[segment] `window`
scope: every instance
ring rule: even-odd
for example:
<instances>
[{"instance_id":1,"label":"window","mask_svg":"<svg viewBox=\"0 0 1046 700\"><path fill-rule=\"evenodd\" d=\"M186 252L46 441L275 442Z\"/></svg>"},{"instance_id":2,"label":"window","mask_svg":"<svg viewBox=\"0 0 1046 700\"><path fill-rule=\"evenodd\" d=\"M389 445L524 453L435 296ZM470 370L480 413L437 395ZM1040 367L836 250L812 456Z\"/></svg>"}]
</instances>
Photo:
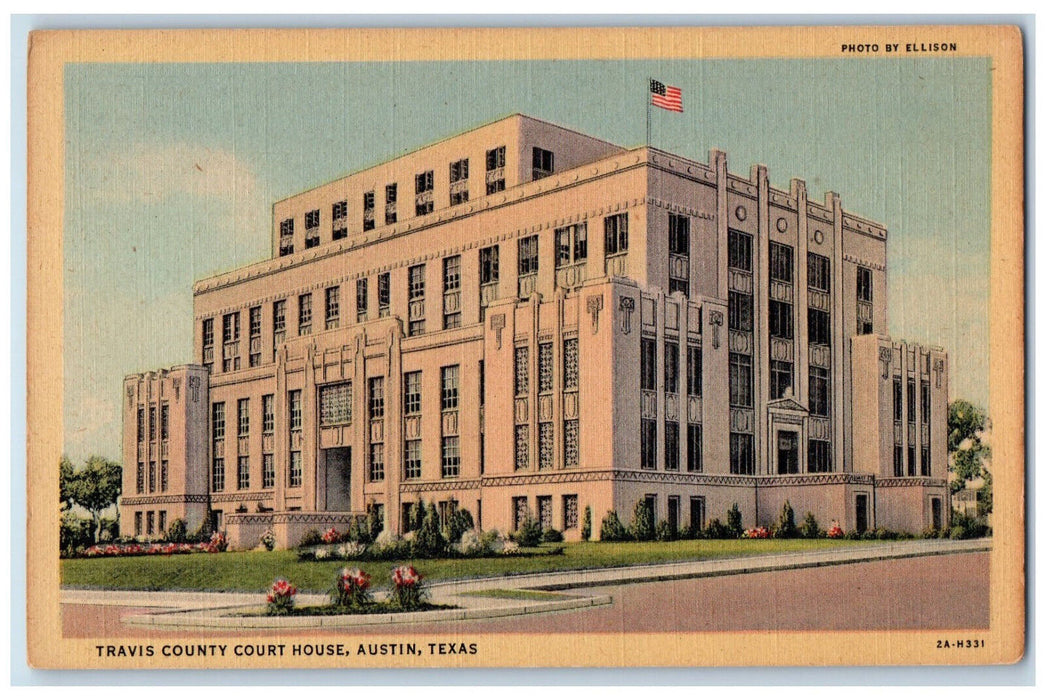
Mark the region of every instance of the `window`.
<instances>
[{"instance_id":1,"label":"window","mask_svg":"<svg viewBox=\"0 0 1046 700\"><path fill-rule=\"evenodd\" d=\"M347 201L343 200L332 205L332 240L339 240L347 237L348 231L346 223L347 217Z\"/></svg>"},{"instance_id":2,"label":"window","mask_svg":"<svg viewBox=\"0 0 1046 700\"><path fill-rule=\"evenodd\" d=\"M909 423L915 423L916 421L915 411L916 403L916 384L914 379L909 378L907 382L907 419Z\"/></svg>"},{"instance_id":3,"label":"window","mask_svg":"<svg viewBox=\"0 0 1046 700\"><path fill-rule=\"evenodd\" d=\"M928 445L923 445L921 448L920 463L920 475L925 477L931 475L930 464L930 449Z\"/></svg>"},{"instance_id":4,"label":"window","mask_svg":"<svg viewBox=\"0 0 1046 700\"><path fill-rule=\"evenodd\" d=\"M263 469L262 474L263 478L262 487L264 489L271 489L275 487L275 468L274 455L270 453L267 453L262 455Z\"/></svg>"},{"instance_id":5,"label":"window","mask_svg":"<svg viewBox=\"0 0 1046 700\"><path fill-rule=\"evenodd\" d=\"M830 377L828 368L810 367L809 378L810 382L809 389L809 409L811 415L820 416L828 416L830 407Z\"/></svg>"},{"instance_id":6,"label":"window","mask_svg":"<svg viewBox=\"0 0 1046 700\"><path fill-rule=\"evenodd\" d=\"M203 319L201 332L202 340L202 349L203 363L209 370L212 368L213 360L214 332L214 318Z\"/></svg>"},{"instance_id":7,"label":"window","mask_svg":"<svg viewBox=\"0 0 1046 700\"><path fill-rule=\"evenodd\" d=\"M903 421L903 405L902 386L899 378L895 378L893 381L893 417L894 421Z\"/></svg>"},{"instance_id":8,"label":"window","mask_svg":"<svg viewBox=\"0 0 1046 700\"><path fill-rule=\"evenodd\" d=\"M779 399L784 397L791 392L792 386L792 375L793 367L792 363L782 361L770 360L770 400Z\"/></svg>"},{"instance_id":9,"label":"window","mask_svg":"<svg viewBox=\"0 0 1046 700\"><path fill-rule=\"evenodd\" d=\"M356 297L357 323L361 323L367 320L368 298L368 282L367 278L362 278L356 280Z\"/></svg>"},{"instance_id":10,"label":"window","mask_svg":"<svg viewBox=\"0 0 1046 700\"><path fill-rule=\"evenodd\" d=\"M480 284L486 284L497 283L499 278L499 246L495 245L480 250L479 258L480 262Z\"/></svg>"},{"instance_id":11,"label":"window","mask_svg":"<svg viewBox=\"0 0 1046 700\"><path fill-rule=\"evenodd\" d=\"M777 468L777 474L797 474L799 470L799 438L797 432L781 430L777 432L777 448L776 452Z\"/></svg>"},{"instance_id":12,"label":"window","mask_svg":"<svg viewBox=\"0 0 1046 700\"><path fill-rule=\"evenodd\" d=\"M245 490L249 489L249 457L244 455L238 457L237 480L237 490Z\"/></svg>"},{"instance_id":13,"label":"window","mask_svg":"<svg viewBox=\"0 0 1046 700\"><path fill-rule=\"evenodd\" d=\"M421 440L406 440L404 452L404 479L417 479L421 478L422 471L421 452Z\"/></svg>"},{"instance_id":14,"label":"window","mask_svg":"<svg viewBox=\"0 0 1046 700\"><path fill-rule=\"evenodd\" d=\"M496 148L486 151L486 194L489 195L505 190L505 185L504 171L505 163L505 156L506 150L504 145Z\"/></svg>"},{"instance_id":15,"label":"window","mask_svg":"<svg viewBox=\"0 0 1046 700\"><path fill-rule=\"evenodd\" d=\"M292 451L290 454L290 459L288 475L288 486L291 488L300 488L302 485L302 453L299 451Z\"/></svg>"},{"instance_id":16,"label":"window","mask_svg":"<svg viewBox=\"0 0 1046 700\"><path fill-rule=\"evenodd\" d=\"M830 332L830 317L828 313L817 309L810 308L808 311L808 338L810 344L829 346L831 337Z\"/></svg>"},{"instance_id":17,"label":"window","mask_svg":"<svg viewBox=\"0 0 1046 700\"><path fill-rule=\"evenodd\" d=\"M461 278L460 274L461 260L460 256L454 255L443 259L443 278L444 304L443 325L444 329L458 328L461 324L460 304L457 299L448 299L446 295L450 294L460 289Z\"/></svg>"},{"instance_id":18,"label":"window","mask_svg":"<svg viewBox=\"0 0 1046 700\"><path fill-rule=\"evenodd\" d=\"M385 225L396 223L397 219L396 204L397 206L397 183L386 185L385 192L386 209L385 212Z\"/></svg>"},{"instance_id":19,"label":"window","mask_svg":"<svg viewBox=\"0 0 1046 700\"><path fill-rule=\"evenodd\" d=\"M142 536L142 523L143 515L141 511L136 511L134 514L134 526L135 536Z\"/></svg>"},{"instance_id":20,"label":"window","mask_svg":"<svg viewBox=\"0 0 1046 700\"><path fill-rule=\"evenodd\" d=\"M143 462L138 462L136 473L136 493L140 494L145 491L145 466Z\"/></svg>"},{"instance_id":21,"label":"window","mask_svg":"<svg viewBox=\"0 0 1046 700\"><path fill-rule=\"evenodd\" d=\"M415 215L420 216L428 214L433 211L434 205L431 193L433 189L433 171L429 170L415 176L416 208Z\"/></svg>"},{"instance_id":22,"label":"window","mask_svg":"<svg viewBox=\"0 0 1046 700\"><path fill-rule=\"evenodd\" d=\"M809 472L817 473L828 472L832 472L832 464L831 443L827 441L810 439L808 445L808 463L807 468Z\"/></svg>"},{"instance_id":23,"label":"window","mask_svg":"<svg viewBox=\"0 0 1046 700\"><path fill-rule=\"evenodd\" d=\"M386 272L378 275L378 314L380 318L388 317L390 312L391 289L390 284L390 273Z\"/></svg>"},{"instance_id":24,"label":"window","mask_svg":"<svg viewBox=\"0 0 1046 700\"><path fill-rule=\"evenodd\" d=\"M857 300L861 302L873 302L873 287L872 270L858 265L857 270Z\"/></svg>"},{"instance_id":25,"label":"window","mask_svg":"<svg viewBox=\"0 0 1046 700\"><path fill-rule=\"evenodd\" d=\"M272 434L274 430L275 419L274 414L274 397L272 394L262 395L263 425L262 423L263 434Z\"/></svg>"},{"instance_id":26,"label":"window","mask_svg":"<svg viewBox=\"0 0 1046 700\"><path fill-rule=\"evenodd\" d=\"M538 468L541 470L551 469L553 465L554 455L554 432L553 423L549 422L540 422L538 426L538 451L539 463Z\"/></svg>"},{"instance_id":27,"label":"window","mask_svg":"<svg viewBox=\"0 0 1046 700\"><path fill-rule=\"evenodd\" d=\"M577 419L564 421L564 467L577 467L579 464L579 423Z\"/></svg>"},{"instance_id":28,"label":"window","mask_svg":"<svg viewBox=\"0 0 1046 700\"><path fill-rule=\"evenodd\" d=\"M166 532L167 526L167 511L158 511L158 533L162 535Z\"/></svg>"},{"instance_id":29,"label":"window","mask_svg":"<svg viewBox=\"0 0 1046 700\"><path fill-rule=\"evenodd\" d=\"M825 292L830 292L830 284L831 280L830 267L830 262L827 257L813 253L808 253L808 287Z\"/></svg>"},{"instance_id":30,"label":"window","mask_svg":"<svg viewBox=\"0 0 1046 700\"><path fill-rule=\"evenodd\" d=\"M904 470L904 455L903 446L895 443L893 450L893 457L894 477L902 477L905 475Z\"/></svg>"},{"instance_id":31,"label":"window","mask_svg":"<svg viewBox=\"0 0 1046 700\"><path fill-rule=\"evenodd\" d=\"M752 407L752 368L750 356L737 353L729 353L729 379L730 405L740 407Z\"/></svg>"},{"instance_id":32,"label":"window","mask_svg":"<svg viewBox=\"0 0 1046 700\"><path fill-rule=\"evenodd\" d=\"M627 213L622 213L604 218L605 252L607 256L619 254L627 252L628 248L628 217Z\"/></svg>"},{"instance_id":33,"label":"window","mask_svg":"<svg viewBox=\"0 0 1046 700\"><path fill-rule=\"evenodd\" d=\"M530 515L528 505L528 500L526 496L512 498L513 518L513 530L519 530L523 523L529 519Z\"/></svg>"},{"instance_id":34,"label":"window","mask_svg":"<svg viewBox=\"0 0 1046 700\"><path fill-rule=\"evenodd\" d=\"M373 482L382 481L385 476L385 468L384 445L380 443L375 443L370 445L369 458L368 479Z\"/></svg>"},{"instance_id":35,"label":"window","mask_svg":"<svg viewBox=\"0 0 1046 700\"><path fill-rule=\"evenodd\" d=\"M529 468L529 425L515 425L515 470L524 470Z\"/></svg>"},{"instance_id":36,"label":"window","mask_svg":"<svg viewBox=\"0 0 1046 700\"><path fill-rule=\"evenodd\" d=\"M409 300L423 298L425 294L425 264L411 266L408 271L409 295Z\"/></svg>"},{"instance_id":37,"label":"window","mask_svg":"<svg viewBox=\"0 0 1046 700\"><path fill-rule=\"evenodd\" d=\"M155 531L155 511L147 511L147 515L146 520L147 524L146 535L153 535Z\"/></svg>"},{"instance_id":38,"label":"window","mask_svg":"<svg viewBox=\"0 0 1046 700\"><path fill-rule=\"evenodd\" d=\"M237 409L238 417L238 437L248 437L250 430L249 398L238 399L238 405Z\"/></svg>"},{"instance_id":39,"label":"window","mask_svg":"<svg viewBox=\"0 0 1046 700\"><path fill-rule=\"evenodd\" d=\"M379 376L377 377L372 377L368 379L368 388L369 416L371 420L380 420L384 418L385 412L384 387L384 377Z\"/></svg>"},{"instance_id":40,"label":"window","mask_svg":"<svg viewBox=\"0 0 1046 700\"><path fill-rule=\"evenodd\" d=\"M306 232L305 245L306 249L312 248L319 245L320 239L318 229L320 222L320 214L319 210L313 210L306 213L305 218L305 224Z\"/></svg>"},{"instance_id":41,"label":"window","mask_svg":"<svg viewBox=\"0 0 1046 700\"><path fill-rule=\"evenodd\" d=\"M536 147L534 147L532 153L532 179L537 180L551 175L554 171L554 154L550 151Z\"/></svg>"},{"instance_id":42,"label":"window","mask_svg":"<svg viewBox=\"0 0 1046 700\"><path fill-rule=\"evenodd\" d=\"M311 293L299 295L299 312L298 335L305 335L311 333L312 306L312 297Z\"/></svg>"},{"instance_id":43,"label":"window","mask_svg":"<svg viewBox=\"0 0 1046 700\"><path fill-rule=\"evenodd\" d=\"M149 407L149 441L156 441L157 427L157 417L155 404Z\"/></svg>"},{"instance_id":44,"label":"window","mask_svg":"<svg viewBox=\"0 0 1046 700\"><path fill-rule=\"evenodd\" d=\"M374 216L375 204L375 193L371 191L363 194L363 231L371 230L375 228L375 220Z\"/></svg>"},{"instance_id":45,"label":"window","mask_svg":"<svg viewBox=\"0 0 1046 700\"><path fill-rule=\"evenodd\" d=\"M657 431L657 421L643 418L641 428L641 468L648 470L656 469Z\"/></svg>"},{"instance_id":46,"label":"window","mask_svg":"<svg viewBox=\"0 0 1046 700\"><path fill-rule=\"evenodd\" d=\"M553 347L552 343L540 343L538 347L539 352L538 357L538 391L543 394L551 392L553 387Z\"/></svg>"},{"instance_id":47,"label":"window","mask_svg":"<svg viewBox=\"0 0 1046 700\"><path fill-rule=\"evenodd\" d=\"M690 246L690 219L687 215L669 214L669 253L673 255L689 256Z\"/></svg>"},{"instance_id":48,"label":"window","mask_svg":"<svg viewBox=\"0 0 1046 700\"><path fill-rule=\"evenodd\" d=\"M249 351L249 366L254 367L259 366L261 362L261 306L256 306L249 309L249 324L250 342Z\"/></svg>"},{"instance_id":49,"label":"window","mask_svg":"<svg viewBox=\"0 0 1046 700\"><path fill-rule=\"evenodd\" d=\"M404 374L404 415L416 415L421 413L421 371L408 372Z\"/></svg>"},{"instance_id":50,"label":"window","mask_svg":"<svg viewBox=\"0 0 1046 700\"><path fill-rule=\"evenodd\" d=\"M656 341L650 338L643 338L641 342L641 390L652 391L656 390L656 366L657 362Z\"/></svg>"},{"instance_id":51,"label":"window","mask_svg":"<svg viewBox=\"0 0 1046 700\"><path fill-rule=\"evenodd\" d=\"M518 274L521 276L533 274L537 273L539 260L538 255L538 237L533 235L519 239L518 244Z\"/></svg>"},{"instance_id":52,"label":"window","mask_svg":"<svg viewBox=\"0 0 1046 700\"><path fill-rule=\"evenodd\" d=\"M916 476L916 467L917 469L915 454L915 446L910 444L907 446L907 476Z\"/></svg>"},{"instance_id":53,"label":"window","mask_svg":"<svg viewBox=\"0 0 1046 700\"><path fill-rule=\"evenodd\" d=\"M563 512L563 531L578 528L578 496L574 494L562 496Z\"/></svg>"},{"instance_id":54,"label":"window","mask_svg":"<svg viewBox=\"0 0 1046 700\"><path fill-rule=\"evenodd\" d=\"M155 492L157 483L156 476L157 478L156 461L150 461L149 465L148 480L148 490L150 493Z\"/></svg>"},{"instance_id":55,"label":"window","mask_svg":"<svg viewBox=\"0 0 1046 700\"><path fill-rule=\"evenodd\" d=\"M579 385L579 365L578 342L578 338L568 338L563 340L563 389L567 391L577 389Z\"/></svg>"},{"instance_id":56,"label":"window","mask_svg":"<svg viewBox=\"0 0 1046 700\"><path fill-rule=\"evenodd\" d=\"M335 286L325 289L325 329L329 330L339 327L340 305L340 287Z\"/></svg>"},{"instance_id":57,"label":"window","mask_svg":"<svg viewBox=\"0 0 1046 700\"><path fill-rule=\"evenodd\" d=\"M225 406L224 402L217 402L212 405L212 436L215 441L224 439L225 435Z\"/></svg>"},{"instance_id":58,"label":"window","mask_svg":"<svg viewBox=\"0 0 1046 700\"><path fill-rule=\"evenodd\" d=\"M442 462L442 478L454 478L459 476L460 470L460 449L458 436L446 436L442 438L441 448Z\"/></svg>"},{"instance_id":59,"label":"window","mask_svg":"<svg viewBox=\"0 0 1046 700\"><path fill-rule=\"evenodd\" d=\"M540 526L543 531L553 528L552 496L537 496L538 521Z\"/></svg>"},{"instance_id":60,"label":"window","mask_svg":"<svg viewBox=\"0 0 1046 700\"><path fill-rule=\"evenodd\" d=\"M771 299L769 302L769 333L771 337L791 340L793 337L793 324L792 305Z\"/></svg>"},{"instance_id":61,"label":"window","mask_svg":"<svg viewBox=\"0 0 1046 700\"><path fill-rule=\"evenodd\" d=\"M468 201L469 197L467 182L469 174L468 159L463 159L458 161L451 163L449 169L450 191L450 205L454 206Z\"/></svg>"},{"instance_id":62,"label":"window","mask_svg":"<svg viewBox=\"0 0 1046 700\"><path fill-rule=\"evenodd\" d=\"M168 490L169 482L169 461L165 459L161 461L160 482L160 488L161 492L165 492Z\"/></svg>"},{"instance_id":63,"label":"window","mask_svg":"<svg viewBox=\"0 0 1046 700\"><path fill-rule=\"evenodd\" d=\"M240 364L238 343L240 335L240 316L239 312L234 312L223 316L223 367L223 372L227 372L240 369Z\"/></svg>"},{"instance_id":64,"label":"window","mask_svg":"<svg viewBox=\"0 0 1046 700\"><path fill-rule=\"evenodd\" d=\"M752 317L753 313L752 308L752 296L738 292L730 291L728 298L728 326L730 330L750 332L753 326Z\"/></svg>"},{"instance_id":65,"label":"window","mask_svg":"<svg viewBox=\"0 0 1046 700\"><path fill-rule=\"evenodd\" d=\"M691 423L687 425L687 472L699 472L703 471L702 453L702 425Z\"/></svg>"},{"instance_id":66,"label":"window","mask_svg":"<svg viewBox=\"0 0 1046 700\"><path fill-rule=\"evenodd\" d=\"M343 382L335 384L330 384L319 387L319 402L320 426L346 425L352 423L352 382Z\"/></svg>"},{"instance_id":67,"label":"window","mask_svg":"<svg viewBox=\"0 0 1046 700\"><path fill-rule=\"evenodd\" d=\"M347 200L343 200L332 205L332 219L335 220L342 219L347 217Z\"/></svg>"},{"instance_id":68,"label":"window","mask_svg":"<svg viewBox=\"0 0 1046 700\"><path fill-rule=\"evenodd\" d=\"M931 403L930 386L928 382L923 381L920 385L921 395L921 422L924 424L930 424Z\"/></svg>"},{"instance_id":69,"label":"window","mask_svg":"<svg viewBox=\"0 0 1046 700\"><path fill-rule=\"evenodd\" d=\"M585 261L587 257L587 223L580 223L555 230L556 248L556 268L561 267Z\"/></svg>"},{"instance_id":70,"label":"window","mask_svg":"<svg viewBox=\"0 0 1046 700\"><path fill-rule=\"evenodd\" d=\"M735 474L750 475L754 474L754 437L749 434L731 432L729 436L730 444L730 473Z\"/></svg>"},{"instance_id":71,"label":"window","mask_svg":"<svg viewBox=\"0 0 1046 700\"><path fill-rule=\"evenodd\" d=\"M514 392L516 396L525 396L529 390L529 355L527 346L516 346L514 353Z\"/></svg>"},{"instance_id":72,"label":"window","mask_svg":"<svg viewBox=\"0 0 1046 700\"><path fill-rule=\"evenodd\" d=\"M679 348L677 343L666 341L664 345L664 378L665 386L664 390L669 393L678 393L679 389Z\"/></svg>"},{"instance_id":73,"label":"window","mask_svg":"<svg viewBox=\"0 0 1046 700\"><path fill-rule=\"evenodd\" d=\"M457 410L459 401L459 365L453 365L441 368L441 410Z\"/></svg>"},{"instance_id":74,"label":"window","mask_svg":"<svg viewBox=\"0 0 1046 700\"><path fill-rule=\"evenodd\" d=\"M485 367L484 360L478 360L478 396L479 404L481 407L485 405Z\"/></svg>"},{"instance_id":75,"label":"window","mask_svg":"<svg viewBox=\"0 0 1046 700\"><path fill-rule=\"evenodd\" d=\"M773 280L784 283L791 284L793 280L793 248L787 245L771 241L769 245L769 278Z\"/></svg>"},{"instance_id":76,"label":"window","mask_svg":"<svg viewBox=\"0 0 1046 700\"><path fill-rule=\"evenodd\" d=\"M674 421L666 421L665 426L665 471L679 471L679 423Z\"/></svg>"},{"instance_id":77,"label":"window","mask_svg":"<svg viewBox=\"0 0 1046 700\"><path fill-rule=\"evenodd\" d=\"M291 390L288 394L289 418L290 416L289 429L292 431L298 431L302 430L302 394L301 390Z\"/></svg>"},{"instance_id":78,"label":"window","mask_svg":"<svg viewBox=\"0 0 1046 700\"><path fill-rule=\"evenodd\" d=\"M280 230L279 255L282 256L292 254L294 250L293 244L294 224L293 217L280 222Z\"/></svg>"},{"instance_id":79,"label":"window","mask_svg":"<svg viewBox=\"0 0 1046 700\"><path fill-rule=\"evenodd\" d=\"M212 472L212 484L211 482L212 491L219 492L224 490L225 486L225 471L224 458L220 456L213 457Z\"/></svg>"},{"instance_id":80,"label":"window","mask_svg":"<svg viewBox=\"0 0 1046 700\"><path fill-rule=\"evenodd\" d=\"M702 396L702 368L703 362L702 357L701 346L697 345L688 345L687 350L687 392L689 396Z\"/></svg>"},{"instance_id":81,"label":"window","mask_svg":"<svg viewBox=\"0 0 1046 700\"><path fill-rule=\"evenodd\" d=\"M286 300L282 300L273 302L273 320L274 338L278 338L278 342L282 342L283 339L282 335L286 329Z\"/></svg>"},{"instance_id":82,"label":"window","mask_svg":"<svg viewBox=\"0 0 1046 700\"><path fill-rule=\"evenodd\" d=\"M730 230L728 234L728 265L732 268L748 272L752 272L752 237L748 234L738 231Z\"/></svg>"},{"instance_id":83,"label":"window","mask_svg":"<svg viewBox=\"0 0 1046 700\"><path fill-rule=\"evenodd\" d=\"M705 528L705 517L706 509L705 498L701 496L692 496L690 499L690 526L693 531L697 532Z\"/></svg>"},{"instance_id":84,"label":"window","mask_svg":"<svg viewBox=\"0 0 1046 700\"><path fill-rule=\"evenodd\" d=\"M145 441L145 433L146 429L145 422L145 409L139 406L137 413L137 441L140 443Z\"/></svg>"}]
</instances>

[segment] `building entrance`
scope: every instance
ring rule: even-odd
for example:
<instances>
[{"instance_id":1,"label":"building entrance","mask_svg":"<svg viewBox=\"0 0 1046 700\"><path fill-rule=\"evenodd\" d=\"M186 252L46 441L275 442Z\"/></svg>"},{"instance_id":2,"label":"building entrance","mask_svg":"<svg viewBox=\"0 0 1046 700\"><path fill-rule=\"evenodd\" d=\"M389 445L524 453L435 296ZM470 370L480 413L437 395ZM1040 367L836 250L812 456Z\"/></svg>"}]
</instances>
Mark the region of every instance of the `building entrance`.
<instances>
[{"instance_id":1,"label":"building entrance","mask_svg":"<svg viewBox=\"0 0 1046 700\"><path fill-rule=\"evenodd\" d=\"M797 433L793 431L779 431L778 436L777 465L779 474L795 474L799 472L798 456L798 446L799 442Z\"/></svg>"},{"instance_id":2,"label":"building entrance","mask_svg":"<svg viewBox=\"0 0 1046 700\"><path fill-rule=\"evenodd\" d=\"M857 533L864 533L868 528L868 496L864 494L860 494L856 496L856 510L855 514L856 526Z\"/></svg>"},{"instance_id":3,"label":"building entrance","mask_svg":"<svg viewBox=\"0 0 1046 700\"><path fill-rule=\"evenodd\" d=\"M351 510L351 447L339 447L324 450L325 476L325 505L324 510L329 511L345 512Z\"/></svg>"}]
</instances>

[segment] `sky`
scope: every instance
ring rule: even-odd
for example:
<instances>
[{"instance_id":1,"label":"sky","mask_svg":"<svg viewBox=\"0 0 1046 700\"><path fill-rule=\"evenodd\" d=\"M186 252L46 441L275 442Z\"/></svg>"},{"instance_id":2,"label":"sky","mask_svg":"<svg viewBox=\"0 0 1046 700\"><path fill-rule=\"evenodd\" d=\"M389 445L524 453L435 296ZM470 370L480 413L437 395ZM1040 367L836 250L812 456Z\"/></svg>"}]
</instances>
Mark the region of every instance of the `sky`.
<instances>
[{"instance_id":1,"label":"sky","mask_svg":"<svg viewBox=\"0 0 1046 700\"><path fill-rule=\"evenodd\" d=\"M192 361L192 285L195 280L269 257L272 202L517 111L629 147L644 142L648 75L683 89L684 114L652 110L652 145L706 163L709 148L726 150L730 171L746 176L755 162L767 165L771 184L786 190L791 177L805 178L812 201L831 190L841 194L844 209L888 226L888 331L893 337L945 346L951 357L951 394L987 406L990 141L990 67L987 59L860 59L334 63L171 64L68 64L65 73L66 153L64 247L64 441L66 454L77 461L93 453L119 459L121 379L127 374Z\"/></svg>"}]
</instances>

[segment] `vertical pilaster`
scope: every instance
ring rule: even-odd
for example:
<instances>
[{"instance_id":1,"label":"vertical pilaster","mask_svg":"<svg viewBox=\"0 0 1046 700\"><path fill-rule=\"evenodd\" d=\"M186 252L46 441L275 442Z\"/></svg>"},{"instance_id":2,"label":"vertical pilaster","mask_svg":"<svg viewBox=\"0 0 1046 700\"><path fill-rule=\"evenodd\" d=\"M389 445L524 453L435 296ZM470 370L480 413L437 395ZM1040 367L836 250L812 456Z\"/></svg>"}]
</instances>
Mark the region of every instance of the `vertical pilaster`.
<instances>
[{"instance_id":1,"label":"vertical pilaster","mask_svg":"<svg viewBox=\"0 0 1046 700\"><path fill-rule=\"evenodd\" d=\"M754 439L756 474L773 473L770 465L771 449L767 411L769 396L769 343L768 310L769 291L768 280L769 258L769 189L767 168L760 164L752 168L752 180L757 188L757 233L753 242L753 354L752 358L755 430Z\"/></svg>"},{"instance_id":2,"label":"vertical pilaster","mask_svg":"<svg viewBox=\"0 0 1046 700\"><path fill-rule=\"evenodd\" d=\"M841 199L837 193L831 192L827 196L829 205L832 211L833 230L833 243L831 267L831 288L832 362L830 373L830 385L832 425L831 429L833 457L833 470L842 471L852 471L851 460L846 458L848 453L845 427L843 374L847 365L845 354L849 334L844 315L844 279L842 217Z\"/></svg>"},{"instance_id":3,"label":"vertical pilaster","mask_svg":"<svg viewBox=\"0 0 1046 700\"><path fill-rule=\"evenodd\" d=\"M386 528L397 534L401 531L401 497L400 486L402 478L403 460L402 358L401 345L403 330L397 321L388 329L386 341L385 386L385 416L383 422L385 453L385 480Z\"/></svg>"},{"instance_id":4,"label":"vertical pilaster","mask_svg":"<svg viewBox=\"0 0 1046 700\"><path fill-rule=\"evenodd\" d=\"M805 407L809 408L809 347L808 314L808 198L805 181L794 178L791 182L791 196L796 199L798 218L796 246L796 279L794 312L795 320L795 339L794 344L796 351L794 387L794 395L798 403ZM805 463L805 445L800 445L801 462Z\"/></svg>"},{"instance_id":5,"label":"vertical pilaster","mask_svg":"<svg viewBox=\"0 0 1046 700\"><path fill-rule=\"evenodd\" d=\"M710 154L710 161L713 165L715 171L716 193L716 217L717 247L716 296L720 299L728 299L728 220L727 197L727 158L725 153L714 149Z\"/></svg>"}]
</instances>

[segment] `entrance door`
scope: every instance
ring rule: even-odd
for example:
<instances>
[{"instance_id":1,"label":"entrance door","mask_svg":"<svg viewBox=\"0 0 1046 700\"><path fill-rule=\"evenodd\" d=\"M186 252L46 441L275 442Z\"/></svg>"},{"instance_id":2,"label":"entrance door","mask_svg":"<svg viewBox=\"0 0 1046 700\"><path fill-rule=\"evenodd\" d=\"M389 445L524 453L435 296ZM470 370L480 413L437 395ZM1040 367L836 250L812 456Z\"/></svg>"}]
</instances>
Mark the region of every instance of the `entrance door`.
<instances>
[{"instance_id":1,"label":"entrance door","mask_svg":"<svg viewBox=\"0 0 1046 700\"><path fill-rule=\"evenodd\" d=\"M858 533L864 533L868 528L868 496L865 494L858 494L856 497L856 529Z\"/></svg>"},{"instance_id":2,"label":"entrance door","mask_svg":"<svg viewBox=\"0 0 1046 700\"><path fill-rule=\"evenodd\" d=\"M325 487L326 491L325 510L337 512L346 512L351 510L351 447L340 447L324 450L325 464Z\"/></svg>"},{"instance_id":3,"label":"entrance door","mask_svg":"<svg viewBox=\"0 0 1046 700\"><path fill-rule=\"evenodd\" d=\"M933 529L939 531L942 527L942 518L941 499L937 498L931 498L931 509L932 525Z\"/></svg>"},{"instance_id":4,"label":"entrance door","mask_svg":"<svg viewBox=\"0 0 1046 700\"><path fill-rule=\"evenodd\" d=\"M778 431L777 465L779 474L795 474L799 472L798 457L798 445L799 441L797 432L792 431Z\"/></svg>"}]
</instances>

